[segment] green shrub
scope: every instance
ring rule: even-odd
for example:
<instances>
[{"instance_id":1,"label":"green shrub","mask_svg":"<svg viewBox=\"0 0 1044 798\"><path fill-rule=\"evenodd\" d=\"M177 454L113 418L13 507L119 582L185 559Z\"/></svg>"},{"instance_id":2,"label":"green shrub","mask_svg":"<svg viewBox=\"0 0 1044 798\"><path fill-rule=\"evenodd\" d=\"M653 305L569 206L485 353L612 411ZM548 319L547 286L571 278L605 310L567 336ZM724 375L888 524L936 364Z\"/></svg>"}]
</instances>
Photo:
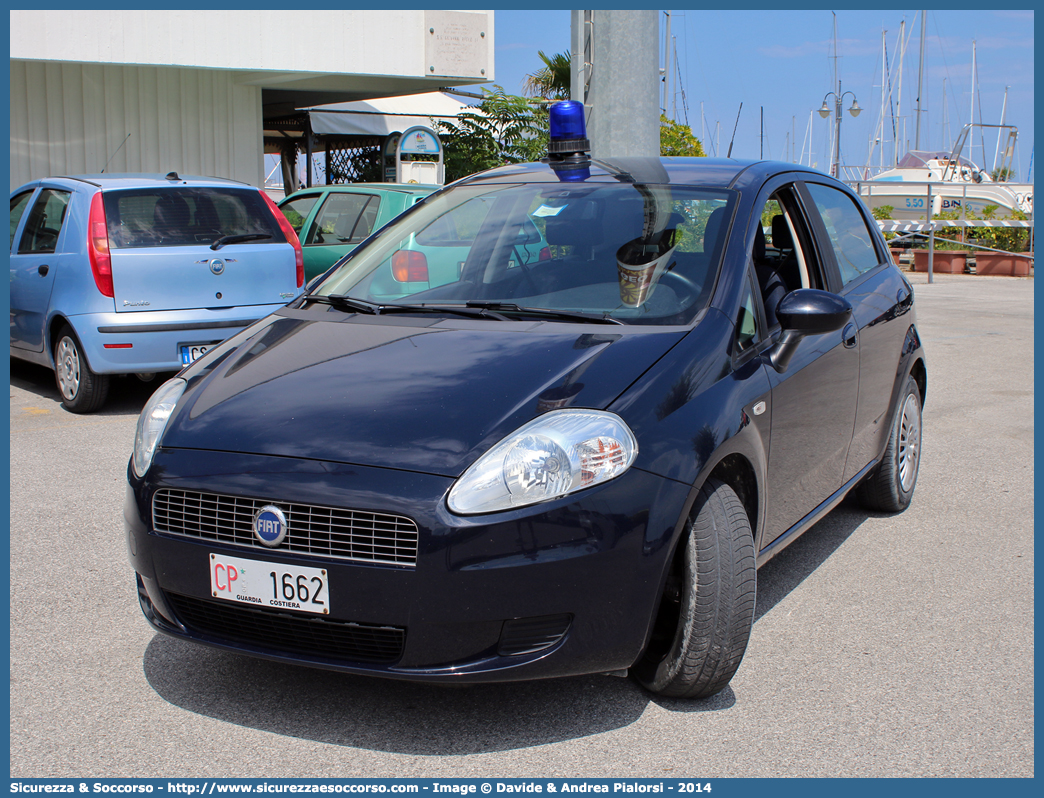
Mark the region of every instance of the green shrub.
<instances>
[{"instance_id":1,"label":"green shrub","mask_svg":"<svg viewBox=\"0 0 1044 798\"><path fill-rule=\"evenodd\" d=\"M870 210L874 219L878 221L887 221L892 219L892 215L894 211L894 206L888 205L881 205ZM883 234L886 241L890 241L896 237L896 233L891 232L887 232Z\"/></svg>"},{"instance_id":2,"label":"green shrub","mask_svg":"<svg viewBox=\"0 0 1044 798\"><path fill-rule=\"evenodd\" d=\"M1013 228L992 227L988 228L974 228L975 243L994 249L1012 252L1021 252L1026 250L1029 237L1029 228ZM989 221L996 220L996 214L999 209L998 205L988 205L983 208L983 219ZM1016 209L1011 212L1010 219L1015 220L1027 220L1026 214Z\"/></svg>"}]
</instances>

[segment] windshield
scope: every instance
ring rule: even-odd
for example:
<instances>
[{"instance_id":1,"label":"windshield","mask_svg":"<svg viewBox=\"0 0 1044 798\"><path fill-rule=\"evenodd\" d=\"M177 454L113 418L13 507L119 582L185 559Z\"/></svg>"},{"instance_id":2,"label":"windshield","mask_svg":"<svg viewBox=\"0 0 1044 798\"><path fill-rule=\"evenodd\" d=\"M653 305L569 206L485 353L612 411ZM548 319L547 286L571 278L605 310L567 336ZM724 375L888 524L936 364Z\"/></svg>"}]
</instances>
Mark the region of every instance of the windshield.
<instances>
[{"instance_id":1,"label":"windshield","mask_svg":"<svg viewBox=\"0 0 1044 798\"><path fill-rule=\"evenodd\" d=\"M389 227L324 280L312 294L407 306L516 306L592 316L632 324L685 324L707 304L718 269L733 193L726 191L667 185L619 184L554 184L462 185L435 196Z\"/></svg>"}]
</instances>

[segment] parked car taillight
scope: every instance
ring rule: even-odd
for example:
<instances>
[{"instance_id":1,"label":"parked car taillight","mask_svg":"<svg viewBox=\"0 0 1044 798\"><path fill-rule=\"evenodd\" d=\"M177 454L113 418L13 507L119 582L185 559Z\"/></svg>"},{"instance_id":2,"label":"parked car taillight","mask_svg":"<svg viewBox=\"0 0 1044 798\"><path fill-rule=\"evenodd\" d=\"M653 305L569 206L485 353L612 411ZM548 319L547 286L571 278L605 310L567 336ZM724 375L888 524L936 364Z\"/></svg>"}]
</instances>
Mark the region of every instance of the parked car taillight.
<instances>
[{"instance_id":1,"label":"parked car taillight","mask_svg":"<svg viewBox=\"0 0 1044 798\"><path fill-rule=\"evenodd\" d=\"M264 191L259 190L287 240L294 247L295 253L297 286L301 287L304 283L304 266L303 251L299 239L290 222L270 197Z\"/></svg>"},{"instance_id":2,"label":"parked car taillight","mask_svg":"<svg viewBox=\"0 0 1044 798\"><path fill-rule=\"evenodd\" d=\"M93 276L98 290L105 296L114 298L114 290L108 239L107 223L102 198L102 192L98 191L93 196L90 209L88 223L88 253Z\"/></svg>"}]
</instances>

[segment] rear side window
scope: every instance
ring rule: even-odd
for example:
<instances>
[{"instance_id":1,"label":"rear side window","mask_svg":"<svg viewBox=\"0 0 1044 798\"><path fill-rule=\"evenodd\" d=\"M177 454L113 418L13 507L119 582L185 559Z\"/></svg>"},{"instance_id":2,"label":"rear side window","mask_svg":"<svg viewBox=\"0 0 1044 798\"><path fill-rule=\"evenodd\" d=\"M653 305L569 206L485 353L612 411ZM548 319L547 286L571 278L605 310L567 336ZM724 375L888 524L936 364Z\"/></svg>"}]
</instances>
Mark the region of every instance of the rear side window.
<instances>
[{"instance_id":1,"label":"rear side window","mask_svg":"<svg viewBox=\"0 0 1044 798\"><path fill-rule=\"evenodd\" d=\"M55 253L61 228L64 222L70 198L69 192L52 189L44 189L40 193L29 214L18 248L18 253Z\"/></svg>"},{"instance_id":2,"label":"rear side window","mask_svg":"<svg viewBox=\"0 0 1044 798\"><path fill-rule=\"evenodd\" d=\"M852 199L847 195L831 187L820 184L808 183L807 187L822 218L834 250L843 283L846 285L877 266L879 261L872 238L862 215Z\"/></svg>"},{"instance_id":3,"label":"rear side window","mask_svg":"<svg viewBox=\"0 0 1044 798\"><path fill-rule=\"evenodd\" d=\"M267 235L269 239L260 239L253 243L285 243L285 238L258 190L245 189L170 187L105 192L104 201L110 246L118 248L137 248L167 246L207 245L225 236L244 235Z\"/></svg>"},{"instance_id":4,"label":"rear side window","mask_svg":"<svg viewBox=\"0 0 1044 798\"><path fill-rule=\"evenodd\" d=\"M303 243L307 245L336 245L360 242L371 234L377 218L380 200L377 195L331 192L321 208Z\"/></svg>"},{"instance_id":5,"label":"rear side window","mask_svg":"<svg viewBox=\"0 0 1044 798\"><path fill-rule=\"evenodd\" d=\"M304 224L309 214L321 195L313 194L286 201L279 205L281 211L290 223L298 237L303 239L302 230Z\"/></svg>"}]
</instances>

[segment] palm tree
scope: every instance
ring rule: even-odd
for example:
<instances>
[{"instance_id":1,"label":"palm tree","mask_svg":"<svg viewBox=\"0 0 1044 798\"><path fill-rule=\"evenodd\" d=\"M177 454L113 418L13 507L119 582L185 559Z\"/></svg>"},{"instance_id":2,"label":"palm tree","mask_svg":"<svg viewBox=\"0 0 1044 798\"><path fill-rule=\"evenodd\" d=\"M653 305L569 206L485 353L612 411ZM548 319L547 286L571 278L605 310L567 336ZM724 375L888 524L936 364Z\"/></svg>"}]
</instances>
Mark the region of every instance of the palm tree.
<instances>
[{"instance_id":1,"label":"palm tree","mask_svg":"<svg viewBox=\"0 0 1044 798\"><path fill-rule=\"evenodd\" d=\"M558 100L569 99L570 95L571 69L571 58L568 52L559 53L549 57L542 51L537 52L545 66L534 73L527 75L524 81L524 92L529 96L542 98L546 100Z\"/></svg>"}]
</instances>

